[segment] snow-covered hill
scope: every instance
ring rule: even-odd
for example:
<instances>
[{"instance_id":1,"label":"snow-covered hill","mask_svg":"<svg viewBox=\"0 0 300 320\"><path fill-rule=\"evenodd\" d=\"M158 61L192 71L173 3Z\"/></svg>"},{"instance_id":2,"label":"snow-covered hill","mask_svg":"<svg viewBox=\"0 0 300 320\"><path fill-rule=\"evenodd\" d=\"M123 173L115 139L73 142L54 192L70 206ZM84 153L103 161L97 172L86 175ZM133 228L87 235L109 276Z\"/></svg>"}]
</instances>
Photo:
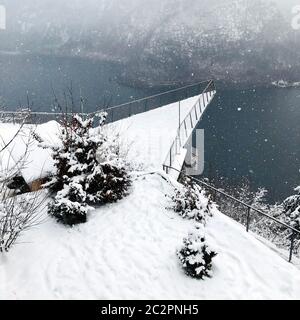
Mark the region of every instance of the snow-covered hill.
<instances>
[{"instance_id":1,"label":"snow-covered hill","mask_svg":"<svg viewBox=\"0 0 300 320\"><path fill-rule=\"evenodd\" d=\"M213 217L209 219L205 229L207 241L219 255L213 260L213 278L202 281L188 278L183 272L176 256L176 249L181 245L182 240L193 227L192 220L184 220L171 210L166 208L170 206L167 195L172 195L177 182L170 179L158 169L151 173L147 170L156 169L150 160L144 171L133 172L133 183L130 195L117 203L102 207L90 213L86 224L70 228L57 224L55 220L48 217L45 208L43 212L45 219L44 223L28 231L8 254L0 254L0 299L183 299L300 299L300 272L294 265L290 264L250 234L247 234L242 226L226 217L215 208ZM149 120L159 116L163 119L176 119L178 110L169 106L138 115L124 122L125 127L137 117L140 124L138 133L147 151L147 138L143 138L142 127L147 132ZM53 123L43 125L43 132L47 132L48 136L55 132ZM170 121L169 130L176 128L178 121ZM137 141L133 150L141 145L141 141ZM137 137L129 134L128 137L133 137L135 142ZM141 158L144 163L148 157ZM162 141L165 133L162 129ZM38 153L34 150L36 158Z\"/></svg>"},{"instance_id":2,"label":"snow-covered hill","mask_svg":"<svg viewBox=\"0 0 300 320\"><path fill-rule=\"evenodd\" d=\"M300 271L250 235L245 233L244 228L217 211L206 227L206 237L211 246L218 252L218 256L214 259L213 278L200 281L188 278L181 269L175 251L180 247L182 240L192 228L192 223L184 220L171 211L164 208L169 204L164 194L172 194L172 187L158 175L147 175L136 178L130 196L116 204L102 208L90 214L88 223L69 229L59 225L52 219L48 218L47 222L27 233L22 242L5 257L1 256L0 268L1 280L0 299L300 299Z\"/></svg>"}]
</instances>

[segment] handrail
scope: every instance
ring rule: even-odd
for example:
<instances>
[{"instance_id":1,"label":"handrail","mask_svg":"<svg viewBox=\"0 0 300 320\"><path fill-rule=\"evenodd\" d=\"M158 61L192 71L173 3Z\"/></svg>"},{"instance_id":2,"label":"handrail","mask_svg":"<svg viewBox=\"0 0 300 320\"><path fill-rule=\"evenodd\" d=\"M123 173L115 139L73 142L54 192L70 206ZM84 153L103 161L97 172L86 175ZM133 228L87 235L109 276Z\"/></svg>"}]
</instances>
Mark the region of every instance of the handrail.
<instances>
[{"instance_id":1,"label":"handrail","mask_svg":"<svg viewBox=\"0 0 300 320\"><path fill-rule=\"evenodd\" d=\"M121 104L117 105L112 107L106 108L101 109L90 114L95 114L103 111L107 111L112 110L129 105L135 103L142 102L151 99L167 95L167 94L177 92L186 89L190 88L195 87L208 82L209 81L210 82L213 80L205 80L207 81L202 81L197 83L174 89L157 94L149 96L131 101Z\"/></svg>"},{"instance_id":2,"label":"handrail","mask_svg":"<svg viewBox=\"0 0 300 320\"><path fill-rule=\"evenodd\" d=\"M185 118L185 119L181 121L179 128L176 130L178 131L180 130L180 126L182 126L187 119L188 119L190 115L194 110L193 110L198 103L199 103L200 99L200 97L199 98L195 104L194 105L192 109ZM209 80L209 82L207 86L205 88L200 95L201 96L202 94L206 93L208 89L209 89L212 84L214 85L214 81L213 80Z\"/></svg>"},{"instance_id":3,"label":"handrail","mask_svg":"<svg viewBox=\"0 0 300 320\"><path fill-rule=\"evenodd\" d=\"M201 180L189 175L185 175L197 183L202 185L209 189L213 190L213 191L222 195L248 208L247 221L246 231L248 232L249 230L250 216L250 211L252 210L269 219L270 219L280 225L292 231L291 244L290 249L289 262L291 262L292 258L294 242L295 238L295 234L298 234L300 237L300 231L297 229L293 227L266 213L240 200L215 187ZM185 173L173 167L168 167L169 169L177 171L179 173ZM164 168L166 167L164 164Z\"/></svg>"},{"instance_id":4,"label":"handrail","mask_svg":"<svg viewBox=\"0 0 300 320\"><path fill-rule=\"evenodd\" d=\"M174 158L173 157L175 147L175 153L177 154L179 149L184 145L181 138L181 131L184 130L185 134L185 138L186 140L189 136L187 128L190 121L191 127L190 125L192 131L198 122L202 117L207 106L210 102L212 96L211 92L215 93L216 89L215 84L213 80L209 80L207 85L199 96L196 102L192 108L186 116L181 122L176 132L176 136L167 154L166 158L164 162L164 169L165 167L168 174L168 167L172 166ZM198 115L197 109L199 105L200 112ZM192 122L195 114L196 122ZM203 110L202 107L201 102L203 102Z\"/></svg>"},{"instance_id":5,"label":"handrail","mask_svg":"<svg viewBox=\"0 0 300 320\"><path fill-rule=\"evenodd\" d=\"M115 110L120 110L120 112L123 108L126 112L126 106L130 110L127 110L126 116L130 116L133 114L141 112L136 110L133 113L132 107L137 107L140 111L141 103L145 102L144 111L150 111L146 109L148 108L147 103L151 103L154 99L159 98L159 102L161 102L161 98L167 97L173 93L180 93L184 94L188 99L188 89L192 88L193 89L198 89L198 87L206 83L210 83L212 81L204 81L174 89L170 90L157 94L138 99L121 104L107 108L103 108L99 110L89 113L80 113L84 116L95 116L101 112L111 112L111 120L113 121L115 120L114 113ZM30 112L30 116L35 117L33 116L39 117L37 116L49 117L47 118L61 116L61 113L53 112L44 112L34 111ZM7 116L11 115L12 117L24 114L22 111L1 111L0 113ZM155 104L155 108L162 106L154 100ZM185 98L180 98L179 101L183 100ZM198 91L194 96L199 94Z\"/></svg>"}]
</instances>

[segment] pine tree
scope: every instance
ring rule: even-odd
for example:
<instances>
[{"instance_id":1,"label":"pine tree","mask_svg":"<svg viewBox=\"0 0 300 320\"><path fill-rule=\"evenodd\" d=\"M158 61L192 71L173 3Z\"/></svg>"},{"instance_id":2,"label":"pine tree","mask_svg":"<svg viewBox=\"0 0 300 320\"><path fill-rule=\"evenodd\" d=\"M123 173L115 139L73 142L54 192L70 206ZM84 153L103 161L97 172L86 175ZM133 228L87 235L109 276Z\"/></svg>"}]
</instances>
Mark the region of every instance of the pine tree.
<instances>
[{"instance_id":1,"label":"pine tree","mask_svg":"<svg viewBox=\"0 0 300 320\"><path fill-rule=\"evenodd\" d=\"M197 229L197 230L189 234L187 238L184 238L183 243L182 249L177 252L177 255L185 272L187 275L197 279L202 279L205 277L211 277L212 275L211 271L212 267L212 260L217 254L216 252L210 249L202 232L201 229Z\"/></svg>"},{"instance_id":2,"label":"pine tree","mask_svg":"<svg viewBox=\"0 0 300 320\"><path fill-rule=\"evenodd\" d=\"M108 138L105 134L103 128L105 121L105 114L100 114L100 124L97 130L92 129L94 118L84 120L78 115L73 115L71 121L65 121L60 137L61 145L47 146L43 146L52 149L52 155L56 169L56 174L45 186L55 194L53 202L49 205L48 210L49 214L55 217L59 221L68 225L72 225L86 221L87 212L93 208L92 205L101 205L110 202L114 202L121 199L125 196L130 185L130 180L123 162L120 158L120 154L117 152L118 148L117 141Z\"/></svg>"},{"instance_id":3,"label":"pine tree","mask_svg":"<svg viewBox=\"0 0 300 320\"><path fill-rule=\"evenodd\" d=\"M194 182L188 178L183 179L183 187L179 189L175 189L175 195L171 197L172 203L173 201L172 209L184 218L190 219L194 219L198 222L205 223L208 216L212 216L213 203L210 198L201 187Z\"/></svg>"}]
</instances>

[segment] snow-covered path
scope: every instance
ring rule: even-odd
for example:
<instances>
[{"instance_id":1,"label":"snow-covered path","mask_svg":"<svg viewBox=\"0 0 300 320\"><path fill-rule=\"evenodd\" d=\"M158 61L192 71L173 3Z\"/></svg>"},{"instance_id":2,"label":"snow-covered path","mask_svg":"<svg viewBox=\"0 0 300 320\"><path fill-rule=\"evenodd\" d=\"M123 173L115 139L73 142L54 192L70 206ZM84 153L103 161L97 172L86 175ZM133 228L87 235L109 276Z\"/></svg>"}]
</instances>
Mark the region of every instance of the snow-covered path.
<instances>
[{"instance_id":1,"label":"snow-covered path","mask_svg":"<svg viewBox=\"0 0 300 320\"><path fill-rule=\"evenodd\" d=\"M169 105L146 112L117 122L111 125L117 132L120 132L125 144L129 145L129 151L128 156L131 161L143 164L145 170L161 170L164 161L175 137L179 124L179 107L177 102ZM182 121L190 111L199 98L199 95L180 102L180 117Z\"/></svg>"},{"instance_id":2,"label":"snow-covered path","mask_svg":"<svg viewBox=\"0 0 300 320\"><path fill-rule=\"evenodd\" d=\"M191 279L184 275L180 267L175 253L183 238L192 227L191 221L186 221L164 207L169 206L165 194L172 192L172 187L157 174L138 178L129 197L117 203L91 213L88 223L71 229L58 225L53 219L31 231L21 240L25 242L15 247L0 265L1 273L5 280L0 287L0 298L25 299L180 299L300 299L300 273L293 265L289 264L250 235L246 234L241 226L219 213L209 220L206 230L208 241L219 252L214 261L213 278L202 281Z\"/></svg>"}]
</instances>

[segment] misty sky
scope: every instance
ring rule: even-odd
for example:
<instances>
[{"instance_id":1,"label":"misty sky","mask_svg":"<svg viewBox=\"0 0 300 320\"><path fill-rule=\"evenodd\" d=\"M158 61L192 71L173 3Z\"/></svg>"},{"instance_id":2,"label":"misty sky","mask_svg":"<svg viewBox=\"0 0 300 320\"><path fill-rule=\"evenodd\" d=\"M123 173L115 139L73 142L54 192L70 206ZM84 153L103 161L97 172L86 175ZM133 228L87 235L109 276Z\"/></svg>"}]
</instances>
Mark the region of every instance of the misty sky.
<instances>
[{"instance_id":1,"label":"misty sky","mask_svg":"<svg viewBox=\"0 0 300 320\"><path fill-rule=\"evenodd\" d=\"M99 19L106 20L108 24L110 19L114 20L119 18L120 12L127 13L130 17L130 12L134 12L141 8L148 9L148 15L159 14L166 9L165 6L170 6L173 2L177 9L181 5L184 11L185 6L192 6L195 4L203 3L203 5L208 6L213 3L235 2L236 0L158 0L70 0L0 0L0 4L7 6L8 22L20 23L19 19L25 18L27 21L31 21L36 24L63 21L71 25L82 24L91 25L89 24L99 23ZM300 4L300 0L263 0L263 2L277 3L286 14L291 15L291 9L295 4ZM110 16L102 16L103 11Z\"/></svg>"}]
</instances>

